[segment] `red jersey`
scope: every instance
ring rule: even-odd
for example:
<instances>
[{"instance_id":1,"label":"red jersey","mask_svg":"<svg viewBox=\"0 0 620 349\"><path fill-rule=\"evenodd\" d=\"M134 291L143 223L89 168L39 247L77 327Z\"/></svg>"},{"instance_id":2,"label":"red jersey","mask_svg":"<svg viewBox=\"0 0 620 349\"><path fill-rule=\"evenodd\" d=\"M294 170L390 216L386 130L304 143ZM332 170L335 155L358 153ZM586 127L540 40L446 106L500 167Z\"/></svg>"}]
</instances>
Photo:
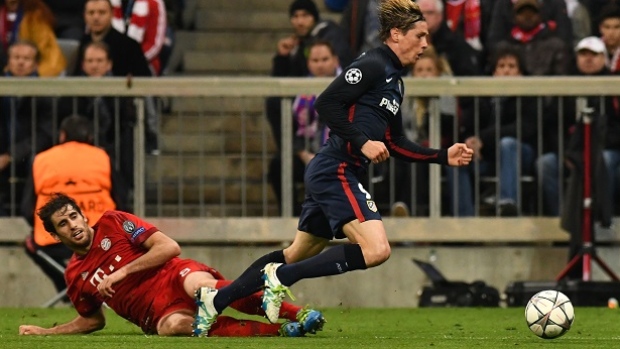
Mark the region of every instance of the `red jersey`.
<instances>
[{"instance_id":1,"label":"red jersey","mask_svg":"<svg viewBox=\"0 0 620 349\"><path fill-rule=\"evenodd\" d=\"M177 256L162 266L130 275L112 286L116 293L110 298L105 299L99 294L97 287L103 278L148 252L142 245L152 234L158 231L156 227L131 214L118 211L106 211L97 223L93 226L94 232L93 241L90 249L87 254L80 256L74 254L66 268L65 277L67 284L67 293L71 301L80 315L87 316L92 315L104 302L119 315L141 327L145 332L150 333L155 325L153 317L153 302L157 294L161 292L158 274L166 272L168 268L180 260Z\"/></svg>"}]
</instances>

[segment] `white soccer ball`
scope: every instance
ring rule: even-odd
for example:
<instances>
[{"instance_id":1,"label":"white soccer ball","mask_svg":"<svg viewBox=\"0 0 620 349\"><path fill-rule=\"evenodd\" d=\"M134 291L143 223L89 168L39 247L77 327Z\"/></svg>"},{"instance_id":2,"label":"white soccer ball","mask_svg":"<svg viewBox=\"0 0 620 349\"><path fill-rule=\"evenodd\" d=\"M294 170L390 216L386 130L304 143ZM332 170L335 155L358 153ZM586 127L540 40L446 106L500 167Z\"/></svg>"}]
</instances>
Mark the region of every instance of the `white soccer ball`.
<instances>
[{"instance_id":1,"label":"white soccer ball","mask_svg":"<svg viewBox=\"0 0 620 349\"><path fill-rule=\"evenodd\" d=\"M546 339L550 339L559 337L566 333L571 327L575 318L573 305L568 297L559 291L551 290L544 290L532 296L525 308L525 316L528 327L533 333L542 338Z\"/></svg>"}]
</instances>

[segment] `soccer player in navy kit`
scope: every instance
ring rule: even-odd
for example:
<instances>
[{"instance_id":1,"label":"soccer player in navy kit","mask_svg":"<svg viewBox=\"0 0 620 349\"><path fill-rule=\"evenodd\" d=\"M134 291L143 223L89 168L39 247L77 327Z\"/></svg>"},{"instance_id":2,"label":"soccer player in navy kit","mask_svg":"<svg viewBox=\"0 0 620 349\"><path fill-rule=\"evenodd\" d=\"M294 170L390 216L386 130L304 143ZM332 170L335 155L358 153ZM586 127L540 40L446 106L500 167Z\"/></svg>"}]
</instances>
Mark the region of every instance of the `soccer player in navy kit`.
<instances>
[{"instance_id":1,"label":"soccer player in navy kit","mask_svg":"<svg viewBox=\"0 0 620 349\"><path fill-rule=\"evenodd\" d=\"M447 149L432 149L423 147L407 139L403 131L400 107L405 92L401 77L406 66L414 64L427 46L428 27L417 4L411 0L384 0L379 4L380 36L385 45L364 53L341 73L319 97L314 105L331 130L330 138L307 167L305 177L306 197L299 220L297 234L292 244L283 250L273 252L258 259L232 284L219 290L201 288L198 293L201 303L198 310L197 331L207 331L217 315L231 302L264 286L263 307L269 320L275 323L283 299L289 291L287 287L302 279L333 275L380 265L388 259L391 251L381 217L371 196L363 187L357 177L359 173L366 170L370 162L377 163L385 161L392 155L410 161L427 162L455 166L464 166L470 163L473 153L465 144L457 143ZM347 237L352 243L335 246L321 253L331 239ZM319 324L308 332L320 330L323 320Z\"/></svg>"}]
</instances>

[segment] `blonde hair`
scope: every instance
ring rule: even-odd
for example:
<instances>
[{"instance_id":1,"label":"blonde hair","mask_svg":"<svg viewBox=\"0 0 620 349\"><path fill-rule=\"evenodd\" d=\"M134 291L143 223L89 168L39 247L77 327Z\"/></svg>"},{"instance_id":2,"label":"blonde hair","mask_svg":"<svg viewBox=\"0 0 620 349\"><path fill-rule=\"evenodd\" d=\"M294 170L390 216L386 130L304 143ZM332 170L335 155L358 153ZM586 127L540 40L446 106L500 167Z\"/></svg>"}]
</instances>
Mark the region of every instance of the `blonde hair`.
<instances>
[{"instance_id":1,"label":"blonde hair","mask_svg":"<svg viewBox=\"0 0 620 349\"><path fill-rule=\"evenodd\" d=\"M430 59L433 63L438 71L438 75L451 75L452 73L450 66L445 57L439 55L433 45L429 45L424 51L422 55L421 55L419 59L426 58Z\"/></svg>"},{"instance_id":2,"label":"blonde hair","mask_svg":"<svg viewBox=\"0 0 620 349\"><path fill-rule=\"evenodd\" d=\"M419 59L418 62L423 58L427 58L431 60L435 66L438 72L438 76L447 75L452 75L452 71L448 61L443 56L439 55L433 46L429 45ZM415 97L414 102L414 113L416 120L416 124L420 129L426 122L426 121L430 98L426 97Z\"/></svg>"},{"instance_id":3,"label":"blonde hair","mask_svg":"<svg viewBox=\"0 0 620 349\"><path fill-rule=\"evenodd\" d=\"M380 25L379 36L381 41L385 41L389 38L391 29L396 28L400 30L404 33L413 28L416 22L424 21L425 19L418 5L412 0L382 0L378 7L378 14Z\"/></svg>"}]
</instances>

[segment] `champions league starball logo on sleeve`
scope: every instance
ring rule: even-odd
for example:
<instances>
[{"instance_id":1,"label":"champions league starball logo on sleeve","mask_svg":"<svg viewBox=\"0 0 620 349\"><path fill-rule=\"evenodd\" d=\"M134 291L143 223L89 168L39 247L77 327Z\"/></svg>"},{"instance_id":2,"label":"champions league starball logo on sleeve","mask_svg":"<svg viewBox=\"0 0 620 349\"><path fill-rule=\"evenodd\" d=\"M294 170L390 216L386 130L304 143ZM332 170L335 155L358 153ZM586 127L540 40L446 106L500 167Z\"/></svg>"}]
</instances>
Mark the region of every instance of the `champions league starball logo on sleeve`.
<instances>
[{"instance_id":1,"label":"champions league starball logo on sleeve","mask_svg":"<svg viewBox=\"0 0 620 349\"><path fill-rule=\"evenodd\" d=\"M345 79L347 83L352 84L356 84L360 82L362 78L362 72L357 68L350 68L345 74Z\"/></svg>"},{"instance_id":2,"label":"champions league starball logo on sleeve","mask_svg":"<svg viewBox=\"0 0 620 349\"><path fill-rule=\"evenodd\" d=\"M122 225L124 230L126 233L130 234L134 231L135 227L134 223L130 221L124 221Z\"/></svg>"}]
</instances>

